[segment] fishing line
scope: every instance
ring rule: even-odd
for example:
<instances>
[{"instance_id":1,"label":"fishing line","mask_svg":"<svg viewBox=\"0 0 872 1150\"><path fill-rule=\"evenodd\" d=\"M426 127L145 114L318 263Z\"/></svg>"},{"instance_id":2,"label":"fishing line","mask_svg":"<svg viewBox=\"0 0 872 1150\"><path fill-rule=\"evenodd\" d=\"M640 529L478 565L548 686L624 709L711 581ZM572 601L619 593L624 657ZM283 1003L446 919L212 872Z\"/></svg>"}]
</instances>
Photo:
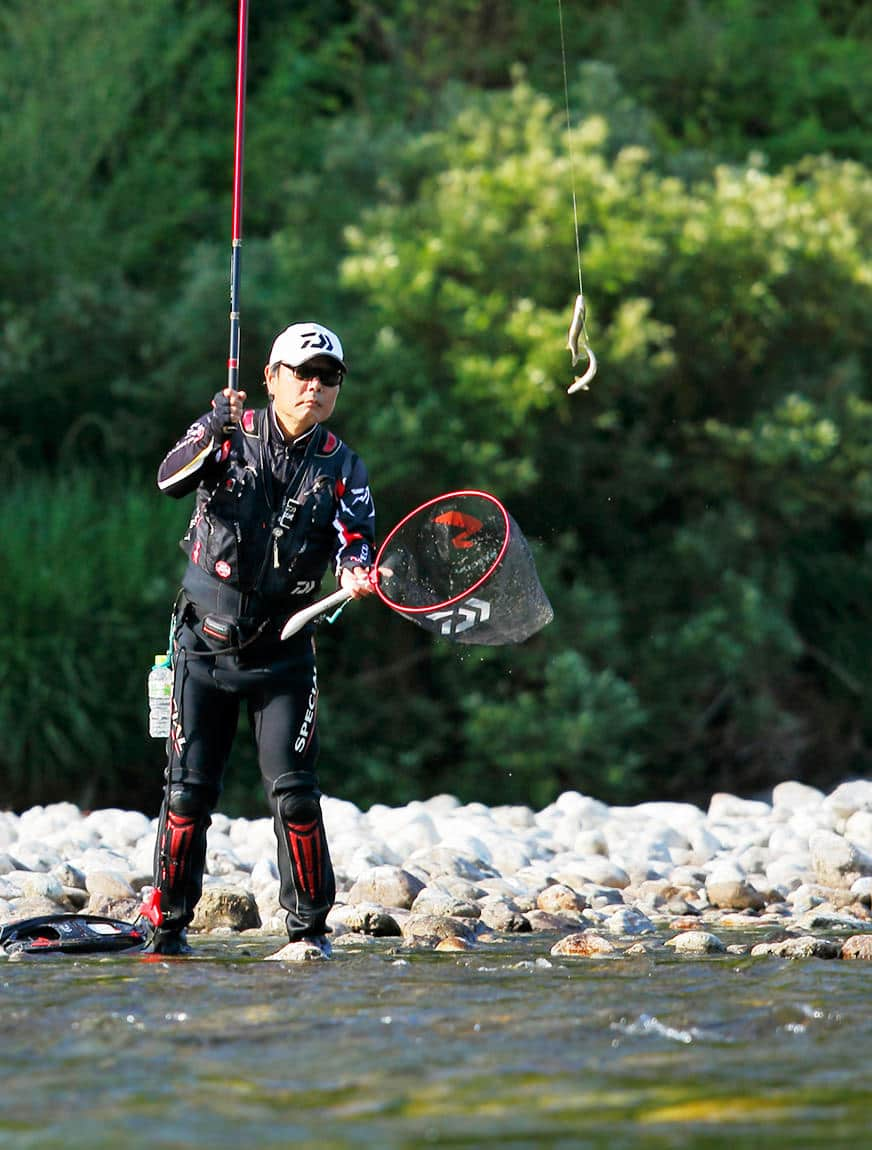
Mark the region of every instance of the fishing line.
<instances>
[{"instance_id":1,"label":"fishing line","mask_svg":"<svg viewBox=\"0 0 872 1150\"><path fill-rule=\"evenodd\" d=\"M564 97L567 128L568 150L570 163L571 189L579 290L579 295L583 295L580 226L579 225L576 183L576 170L574 150L572 136L572 122L570 104L563 12L562 0L558 0L558 6Z\"/></svg>"},{"instance_id":2,"label":"fishing line","mask_svg":"<svg viewBox=\"0 0 872 1150\"><path fill-rule=\"evenodd\" d=\"M589 344L586 328L586 304L583 292L581 243L576 182L576 168L570 102L563 8L562 0L557 0L559 21L561 53L570 173L578 280L578 293L575 301L567 339L567 349L571 352L573 368L584 354L589 364L583 374L576 377L567 390L568 395L587 388L597 371L597 360Z\"/></svg>"}]
</instances>

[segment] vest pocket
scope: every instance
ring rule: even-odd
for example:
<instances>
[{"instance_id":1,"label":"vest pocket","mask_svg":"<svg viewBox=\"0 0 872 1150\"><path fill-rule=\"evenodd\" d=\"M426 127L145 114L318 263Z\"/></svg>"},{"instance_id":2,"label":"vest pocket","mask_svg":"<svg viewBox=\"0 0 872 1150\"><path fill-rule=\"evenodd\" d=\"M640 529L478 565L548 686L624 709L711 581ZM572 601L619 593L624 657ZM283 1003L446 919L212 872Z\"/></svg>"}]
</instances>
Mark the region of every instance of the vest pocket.
<instances>
[{"instance_id":1,"label":"vest pocket","mask_svg":"<svg viewBox=\"0 0 872 1150\"><path fill-rule=\"evenodd\" d=\"M234 521L227 522L217 517L211 508L204 513L191 559L211 574L222 580L229 580L237 586L240 582L239 559L239 524Z\"/></svg>"}]
</instances>

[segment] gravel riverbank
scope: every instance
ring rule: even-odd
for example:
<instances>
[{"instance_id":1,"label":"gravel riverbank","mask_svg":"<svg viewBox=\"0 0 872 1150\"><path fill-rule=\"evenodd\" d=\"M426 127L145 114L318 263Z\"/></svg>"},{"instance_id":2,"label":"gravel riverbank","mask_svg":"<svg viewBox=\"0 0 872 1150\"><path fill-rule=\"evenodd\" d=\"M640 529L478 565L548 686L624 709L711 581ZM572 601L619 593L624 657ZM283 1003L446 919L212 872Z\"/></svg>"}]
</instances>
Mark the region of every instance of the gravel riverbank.
<instances>
[{"instance_id":1,"label":"gravel riverbank","mask_svg":"<svg viewBox=\"0 0 872 1150\"><path fill-rule=\"evenodd\" d=\"M395 809L377 804L364 813L350 802L328 797L321 800L338 884L337 902L330 917L334 947L380 936L395 937L398 946L456 951L497 944L506 933L539 932L549 953L573 956L621 955L669 945L678 954L718 953L727 949L787 957L872 958L872 781L843 782L828 795L796 781L778 784L768 801L746 800L723 792L713 796L706 810L684 803L650 802L631 807L611 806L570 791L539 812L520 806L489 807L443 795ZM156 822L139 812L111 809L86 812L64 802L16 813L0 812L0 924L43 914L78 911L133 920L142 888L150 884ZM232 819L216 813L210 830L206 882L190 938L196 950L196 932L274 932L281 943L285 920L279 904L273 828L270 819ZM760 930L757 942L728 946L718 935L739 927Z\"/></svg>"}]
</instances>

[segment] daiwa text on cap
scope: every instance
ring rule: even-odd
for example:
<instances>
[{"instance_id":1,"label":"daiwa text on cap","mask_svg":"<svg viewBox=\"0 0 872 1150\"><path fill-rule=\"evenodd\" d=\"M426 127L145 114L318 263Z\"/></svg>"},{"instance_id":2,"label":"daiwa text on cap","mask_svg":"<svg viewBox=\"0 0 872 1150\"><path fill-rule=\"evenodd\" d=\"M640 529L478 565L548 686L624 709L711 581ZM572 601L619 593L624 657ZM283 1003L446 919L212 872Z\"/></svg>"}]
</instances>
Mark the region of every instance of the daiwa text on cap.
<instances>
[{"instance_id":1,"label":"daiwa text on cap","mask_svg":"<svg viewBox=\"0 0 872 1150\"><path fill-rule=\"evenodd\" d=\"M277 336L272 346L268 367L282 362L292 367L297 367L318 356L327 356L337 361L343 369L347 370L343 357L343 350L339 338L335 333L323 326L316 323L294 323Z\"/></svg>"}]
</instances>

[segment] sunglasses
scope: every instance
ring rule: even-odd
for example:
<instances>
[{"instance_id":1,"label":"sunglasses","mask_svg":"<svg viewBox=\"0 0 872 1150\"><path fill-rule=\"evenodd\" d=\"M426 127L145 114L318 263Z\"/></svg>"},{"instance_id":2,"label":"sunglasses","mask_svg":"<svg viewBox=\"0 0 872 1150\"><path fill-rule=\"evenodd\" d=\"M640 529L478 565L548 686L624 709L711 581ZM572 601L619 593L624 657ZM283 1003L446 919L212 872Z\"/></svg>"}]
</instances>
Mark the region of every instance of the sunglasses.
<instances>
[{"instance_id":1,"label":"sunglasses","mask_svg":"<svg viewBox=\"0 0 872 1150\"><path fill-rule=\"evenodd\" d=\"M298 380L307 382L317 377L324 387L339 387L343 381L345 373L344 369L340 367L328 367L305 364L295 367L283 362L282 366L286 366Z\"/></svg>"}]
</instances>

